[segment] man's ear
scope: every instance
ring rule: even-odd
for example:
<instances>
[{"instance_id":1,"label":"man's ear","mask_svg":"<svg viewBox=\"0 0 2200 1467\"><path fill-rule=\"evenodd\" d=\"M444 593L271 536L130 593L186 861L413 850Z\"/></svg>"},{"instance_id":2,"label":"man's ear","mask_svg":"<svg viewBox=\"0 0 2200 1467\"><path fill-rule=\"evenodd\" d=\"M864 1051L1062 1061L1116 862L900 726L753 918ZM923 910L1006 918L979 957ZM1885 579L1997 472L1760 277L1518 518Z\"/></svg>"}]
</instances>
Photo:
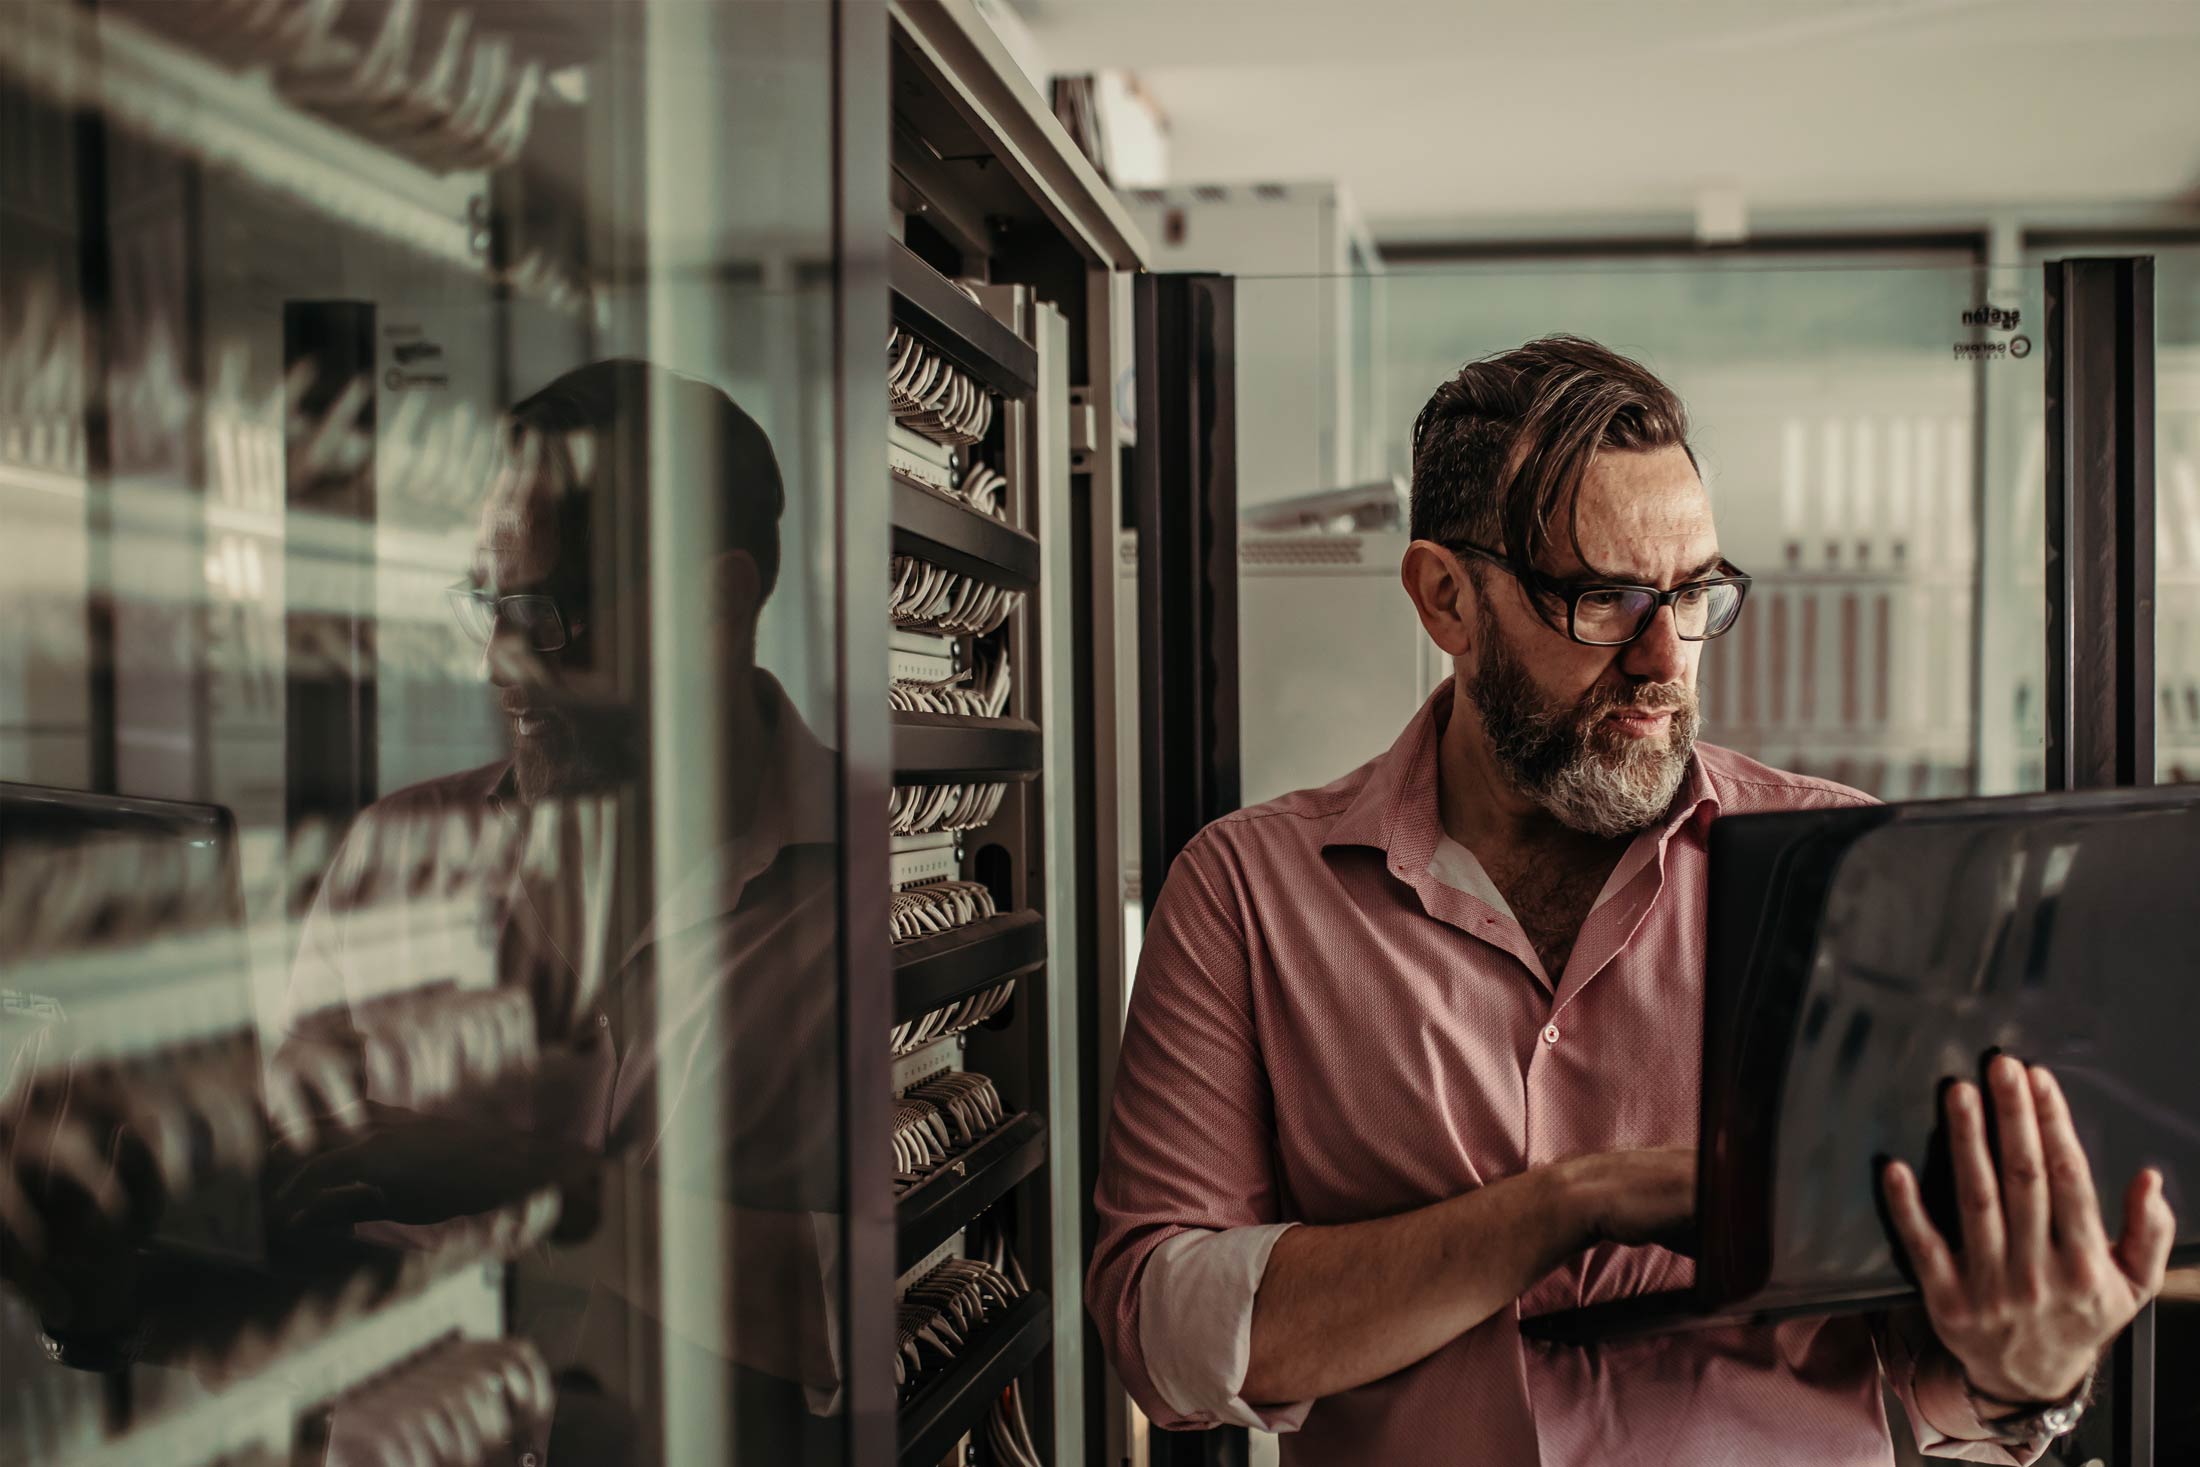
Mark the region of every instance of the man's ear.
<instances>
[{"instance_id":1,"label":"man's ear","mask_svg":"<svg viewBox=\"0 0 2200 1467\"><path fill-rule=\"evenodd\" d=\"M722 552L711 561L709 576L712 621L742 640L753 638L762 607L762 578L756 562L748 551L736 549Z\"/></svg>"},{"instance_id":2,"label":"man's ear","mask_svg":"<svg viewBox=\"0 0 2200 1467\"><path fill-rule=\"evenodd\" d=\"M1471 655L1478 624L1479 592L1458 558L1450 551L1432 541L1416 540L1407 549L1401 564L1401 582L1431 640L1448 656L1454 659Z\"/></svg>"}]
</instances>

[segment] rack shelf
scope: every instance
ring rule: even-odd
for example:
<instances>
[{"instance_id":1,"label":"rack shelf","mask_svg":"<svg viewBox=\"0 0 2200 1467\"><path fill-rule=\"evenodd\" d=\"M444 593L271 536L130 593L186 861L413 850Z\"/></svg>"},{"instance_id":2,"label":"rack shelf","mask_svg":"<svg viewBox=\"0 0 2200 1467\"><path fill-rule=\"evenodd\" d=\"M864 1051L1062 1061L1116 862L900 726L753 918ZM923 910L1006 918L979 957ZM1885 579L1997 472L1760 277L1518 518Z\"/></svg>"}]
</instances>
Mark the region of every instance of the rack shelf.
<instances>
[{"instance_id":1,"label":"rack shelf","mask_svg":"<svg viewBox=\"0 0 2200 1467\"><path fill-rule=\"evenodd\" d=\"M896 473L891 480L892 550L1008 589L1027 591L1037 586L1042 552L1036 538Z\"/></svg>"},{"instance_id":2,"label":"rack shelf","mask_svg":"<svg viewBox=\"0 0 2200 1467\"><path fill-rule=\"evenodd\" d=\"M923 340L946 359L1005 397L1019 398L1035 390L1038 379L1037 351L899 241L889 239L889 277L892 321Z\"/></svg>"},{"instance_id":3,"label":"rack shelf","mask_svg":"<svg viewBox=\"0 0 2200 1467\"><path fill-rule=\"evenodd\" d=\"M1011 718L973 718L942 714L896 711L893 716L895 782L901 784L996 782L1031 778L1039 772L1043 761L1040 729L1029 721Z\"/></svg>"},{"instance_id":4,"label":"rack shelf","mask_svg":"<svg viewBox=\"0 0 2200 1467\"><path fill-rule=\"evenodd\" d=\"M897 1271L909 1271L942 1242L971 1223L1043 1162L1046 1152L1046 1126L1040 1115L1022 1111L905 1192L897 1201Z\"/></svg>"},{"instance_id":5,"label":"rack shelf","mask_svg":"<svg viewBox=\"0 0 2200 1467\"><path fill-rule=\"evenodd\" d=\"M913 1020L960 997L989 988L1039 967L1046 959L1045 923L1039 912L1021 911L989 918L962 928L897 945L894 950L895 976L894 1021Z\"/></svg>"},{"instance_id":6,"label":"rack shelf","mask_svg":"<svg viewBox=\"0 0 2200 1467\"><path fill-rule=\"evenodd\" d=\"M939 1461L958 1437L979 1424L1007 1384L1040 1354L1052 1329L1048 1296L1036 1289L1009 1308L997 1324L972 1341L970 1349L949 1369L918 1390L899 1411L899 1461L907 1467L927 1467Z\"/></svg>"}]
</instances>

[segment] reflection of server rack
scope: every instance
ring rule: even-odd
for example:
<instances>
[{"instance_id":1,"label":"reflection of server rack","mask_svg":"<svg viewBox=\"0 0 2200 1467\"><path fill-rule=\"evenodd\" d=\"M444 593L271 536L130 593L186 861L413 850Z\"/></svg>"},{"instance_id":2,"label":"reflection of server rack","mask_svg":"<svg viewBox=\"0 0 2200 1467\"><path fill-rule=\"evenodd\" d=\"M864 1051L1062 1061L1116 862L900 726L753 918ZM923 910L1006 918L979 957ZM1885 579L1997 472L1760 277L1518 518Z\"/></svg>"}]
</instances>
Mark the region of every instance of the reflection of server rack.
<instances>
[{"instance_id":1,"label":"reflection of server rack","mask_svg":"<svg viewBox=\"0 0 2200 1467\"><path fill-rule=\"evenodd\" d=\"M545 260L503 271L485 204L489 178L524 149L549 66L574 62L448 9L421 73L411 5L224 8L169 0L159 4L12 4L0 22L0 255L0 519L35 532L10 546L4 575L22 637L8 649L0 753L8 773L55 784L214 801L244 822L243 885L217 925L193 923L192 849L238 853L230 836L79 831L8 861L5 912L10 1061L0 1082L17 1136L48 1133L80 1166L53 1184L108 1196L95 1168L119 1162L133 1181L111 1292L41 1344L39 1319L15 1297L0 1301L0 1456L13 1461L287 1461L336 1434L353 1455L465 1397L481 1449L538 1450L551 1405L547 1370L525 1341L504 1339L503 1261L543 1238L558 1212L554 1190L486 1211L416 1249L348 1247L274 1260L260 1192L278 1170L335 1141L325 1106L356 1108L369 1049L454 1060L444 1092L406 1094L423 1109L472 1098L533 1044L471 999L392 997L355 1048L276 1058L259 1039L297 938L286 918L321 875L329 837L373 790L357 783L285 852L285 752L314 753L285 700L303 685L334 693L353 771L371 767L374 731L353 696L378 674L359 654L377 560L448 583L448 543L396 514L375 517L378 367L371 308L349 300L285 341L284 305L370 291L378 299L503 298L516 321L544 302ZM385 496L462 484L485 406L464 381L431 411L415 399L378 483ZM392 628L381 672L449 680L448 651ZM342 621L341 648L284 622ZM352 360L334 365L337 317L346 317ZM451 973L407 971L392 987L429 986ZM302 487L332 490L332 504L296 503ZM444 98L411 86L457 77Z\"/></svg>"},{"instance_id":2,"label":"reflection of server rack","mask_svg":"<svg viewBox=\"0 0 2200 1467\"><path fill-rule=\"evenodd\" d=\"M0 774L221 802L243 823L251 958L219 971L221 1065L169 1073L186 1036L137 1024L117 1095L192 1086L270 1130L292 1078L255 1047L298 945L295 925L348 818L375 795L503 752L479 682L483 654L448 625L443 590L467 569L478 502L505 443L494 414L565 366L631 352L722 385L768 427L787 485L782 582L761 631L812 653L838 634L845 657L805 689L793 659L771 661L815 731L841 754L846 811L903 788L913 834L890 853L877 819L839 827L844 910L880 919L840 931L840 1012L869 1014L832 1105L847 1136L896 1137L897 1218L867 1205L886 1147L848 1145L869 1183L825 1237L844 1290L841 1414L806 1399L785 1414L886 1461L896 1392L882 1379L898 1272L917 1337L902 1365L902 1452L913 1460L971 1439L989 1461L1088 1459L1078 1293L1087 1108L1084 1006L1121 989L1113 924L1091 924L1080 862L1113 869L1110 719L1112 602L1117 457L1115 276L1141 264L1137 232L967 3L852 5L519 7L452 0L274 0L243 15L215 0L26 1L0 16L0 129L10 138L0 216L13 268L0 283L0 510L35 533L5 548L3 583L45 642L0 641ZM315 1450L319 1406L350 1398L353 1422L436 1395L412 1370L504 1381L463 1395L523 1426L543 1405L532 1363L504 1339L561 1281L508 1278L500 1260L541 1230L533 1199L484 1238L327 1299L272 1300L248 1321L299 1369L241 1360L227 1389L118 1396L96 1376L55 1376L23 1311L0 1301L0 1457L28 1422L37 1463L85 1448L188 1467L250 1448ZM643 1416L636 1451L731 1440L721 1377L667 1365L676 1326L609 1329L573 1365ZM600 1218L590 1264L712 1314L755 1270L717 1221L644 1223L645 1198ZM445 979L378 948L373 1043L452 1067L513 1017L415 992ZM918 584L885 668L882 618L840 615L879 602L893 556L961 578L960 589ZM896 436L869 472L883 383L872 361L890 310L922 379L896 378ZM592 578L677 599L691 588L605 533ZM619 861L589 903L648 909L669 878ZM408 907L461 947L479 915L457 899ZM877 205L891 175L895 244L889 292ZM338 742L342 767L307 809L295 800ZM887 947L884 882L916 883ZM332 736L310 736L294 693L305 681Z\"/></svg>"}]
</instances>

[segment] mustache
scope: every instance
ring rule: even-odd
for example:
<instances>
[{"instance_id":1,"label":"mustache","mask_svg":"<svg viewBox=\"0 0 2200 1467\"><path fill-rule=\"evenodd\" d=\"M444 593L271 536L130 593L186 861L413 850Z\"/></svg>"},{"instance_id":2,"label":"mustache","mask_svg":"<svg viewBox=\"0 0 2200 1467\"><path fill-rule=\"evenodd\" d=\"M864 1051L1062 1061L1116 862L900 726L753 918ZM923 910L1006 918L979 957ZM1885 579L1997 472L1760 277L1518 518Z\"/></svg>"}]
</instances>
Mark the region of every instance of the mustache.
<instances>
[{"instance_id":1,"label":"mustache","mask_svg":"<svg viewBox=\"0 0 2200 1467\"><path fill-rule=\"evenodd\" d=\"M1660 683L1593 693L1583 709L1589 717L1600 718L1619 713L1653 714L1658 713L1686 713L1695 707L1694 695L1685 685L1678 683Z\"/></svg>"},{"instance_id":2,"label":"mustache","mask_svg":"<svg viewBox=\"0 0 2200 1467\"><path fill-rule=\"evenodd\" d=\"M522 687L506 687L499 692L500 709L508 716L516 717L524 715L545 716L554 715L560 711L558 704L553 700L543 698L538 692Z\"/></svg>"}]
</instances>

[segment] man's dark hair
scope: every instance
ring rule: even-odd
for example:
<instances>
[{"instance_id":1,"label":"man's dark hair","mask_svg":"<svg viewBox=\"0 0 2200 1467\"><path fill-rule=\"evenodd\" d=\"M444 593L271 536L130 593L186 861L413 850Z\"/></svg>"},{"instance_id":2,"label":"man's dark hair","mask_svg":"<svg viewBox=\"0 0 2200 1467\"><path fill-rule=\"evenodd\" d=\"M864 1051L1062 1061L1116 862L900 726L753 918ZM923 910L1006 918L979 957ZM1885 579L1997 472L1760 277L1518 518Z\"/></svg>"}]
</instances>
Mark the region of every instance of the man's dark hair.
<instances>
[{"instance_id":1,"label":"man's dark hair","mask_svg":"<svg viewBox=\"0 0 2200 1467\"><path fill-rule=\"evenodd\" d=\"M511 409L508 420L514 447L529 434L538 435L560 497L559 526L562 545L585 544L593 526L591 500L600 491L639 525L643 514L663 510L650 495L654 427L719 491L683 504L682 544L706 554L739 549L755 560L763 598L774 590L780 559L779 522L786 502L782 480L770 442L759 425L719 388L637 359L615 357L565 373ZM582 435L590 440L587 462L580 462L573 441Z\"/></svg>"},{"instance_id":2,"label":"man's dark hair","mask_svg":"<svg viewBox=\"0 0 2200 1467\"><path fill-rule=\"evenodd\" d=\"M1448 545L1472 543L1532 566L1562 534L1579 555L1574 491L1599 450L1644 451L1673 446L1689 449L1686 410L1672 391L1642 364L1579 337L1555 334L1468 364L1437 389L1417 417L1412 436L1411 536Z\"/></svg>"}]
</instances>

